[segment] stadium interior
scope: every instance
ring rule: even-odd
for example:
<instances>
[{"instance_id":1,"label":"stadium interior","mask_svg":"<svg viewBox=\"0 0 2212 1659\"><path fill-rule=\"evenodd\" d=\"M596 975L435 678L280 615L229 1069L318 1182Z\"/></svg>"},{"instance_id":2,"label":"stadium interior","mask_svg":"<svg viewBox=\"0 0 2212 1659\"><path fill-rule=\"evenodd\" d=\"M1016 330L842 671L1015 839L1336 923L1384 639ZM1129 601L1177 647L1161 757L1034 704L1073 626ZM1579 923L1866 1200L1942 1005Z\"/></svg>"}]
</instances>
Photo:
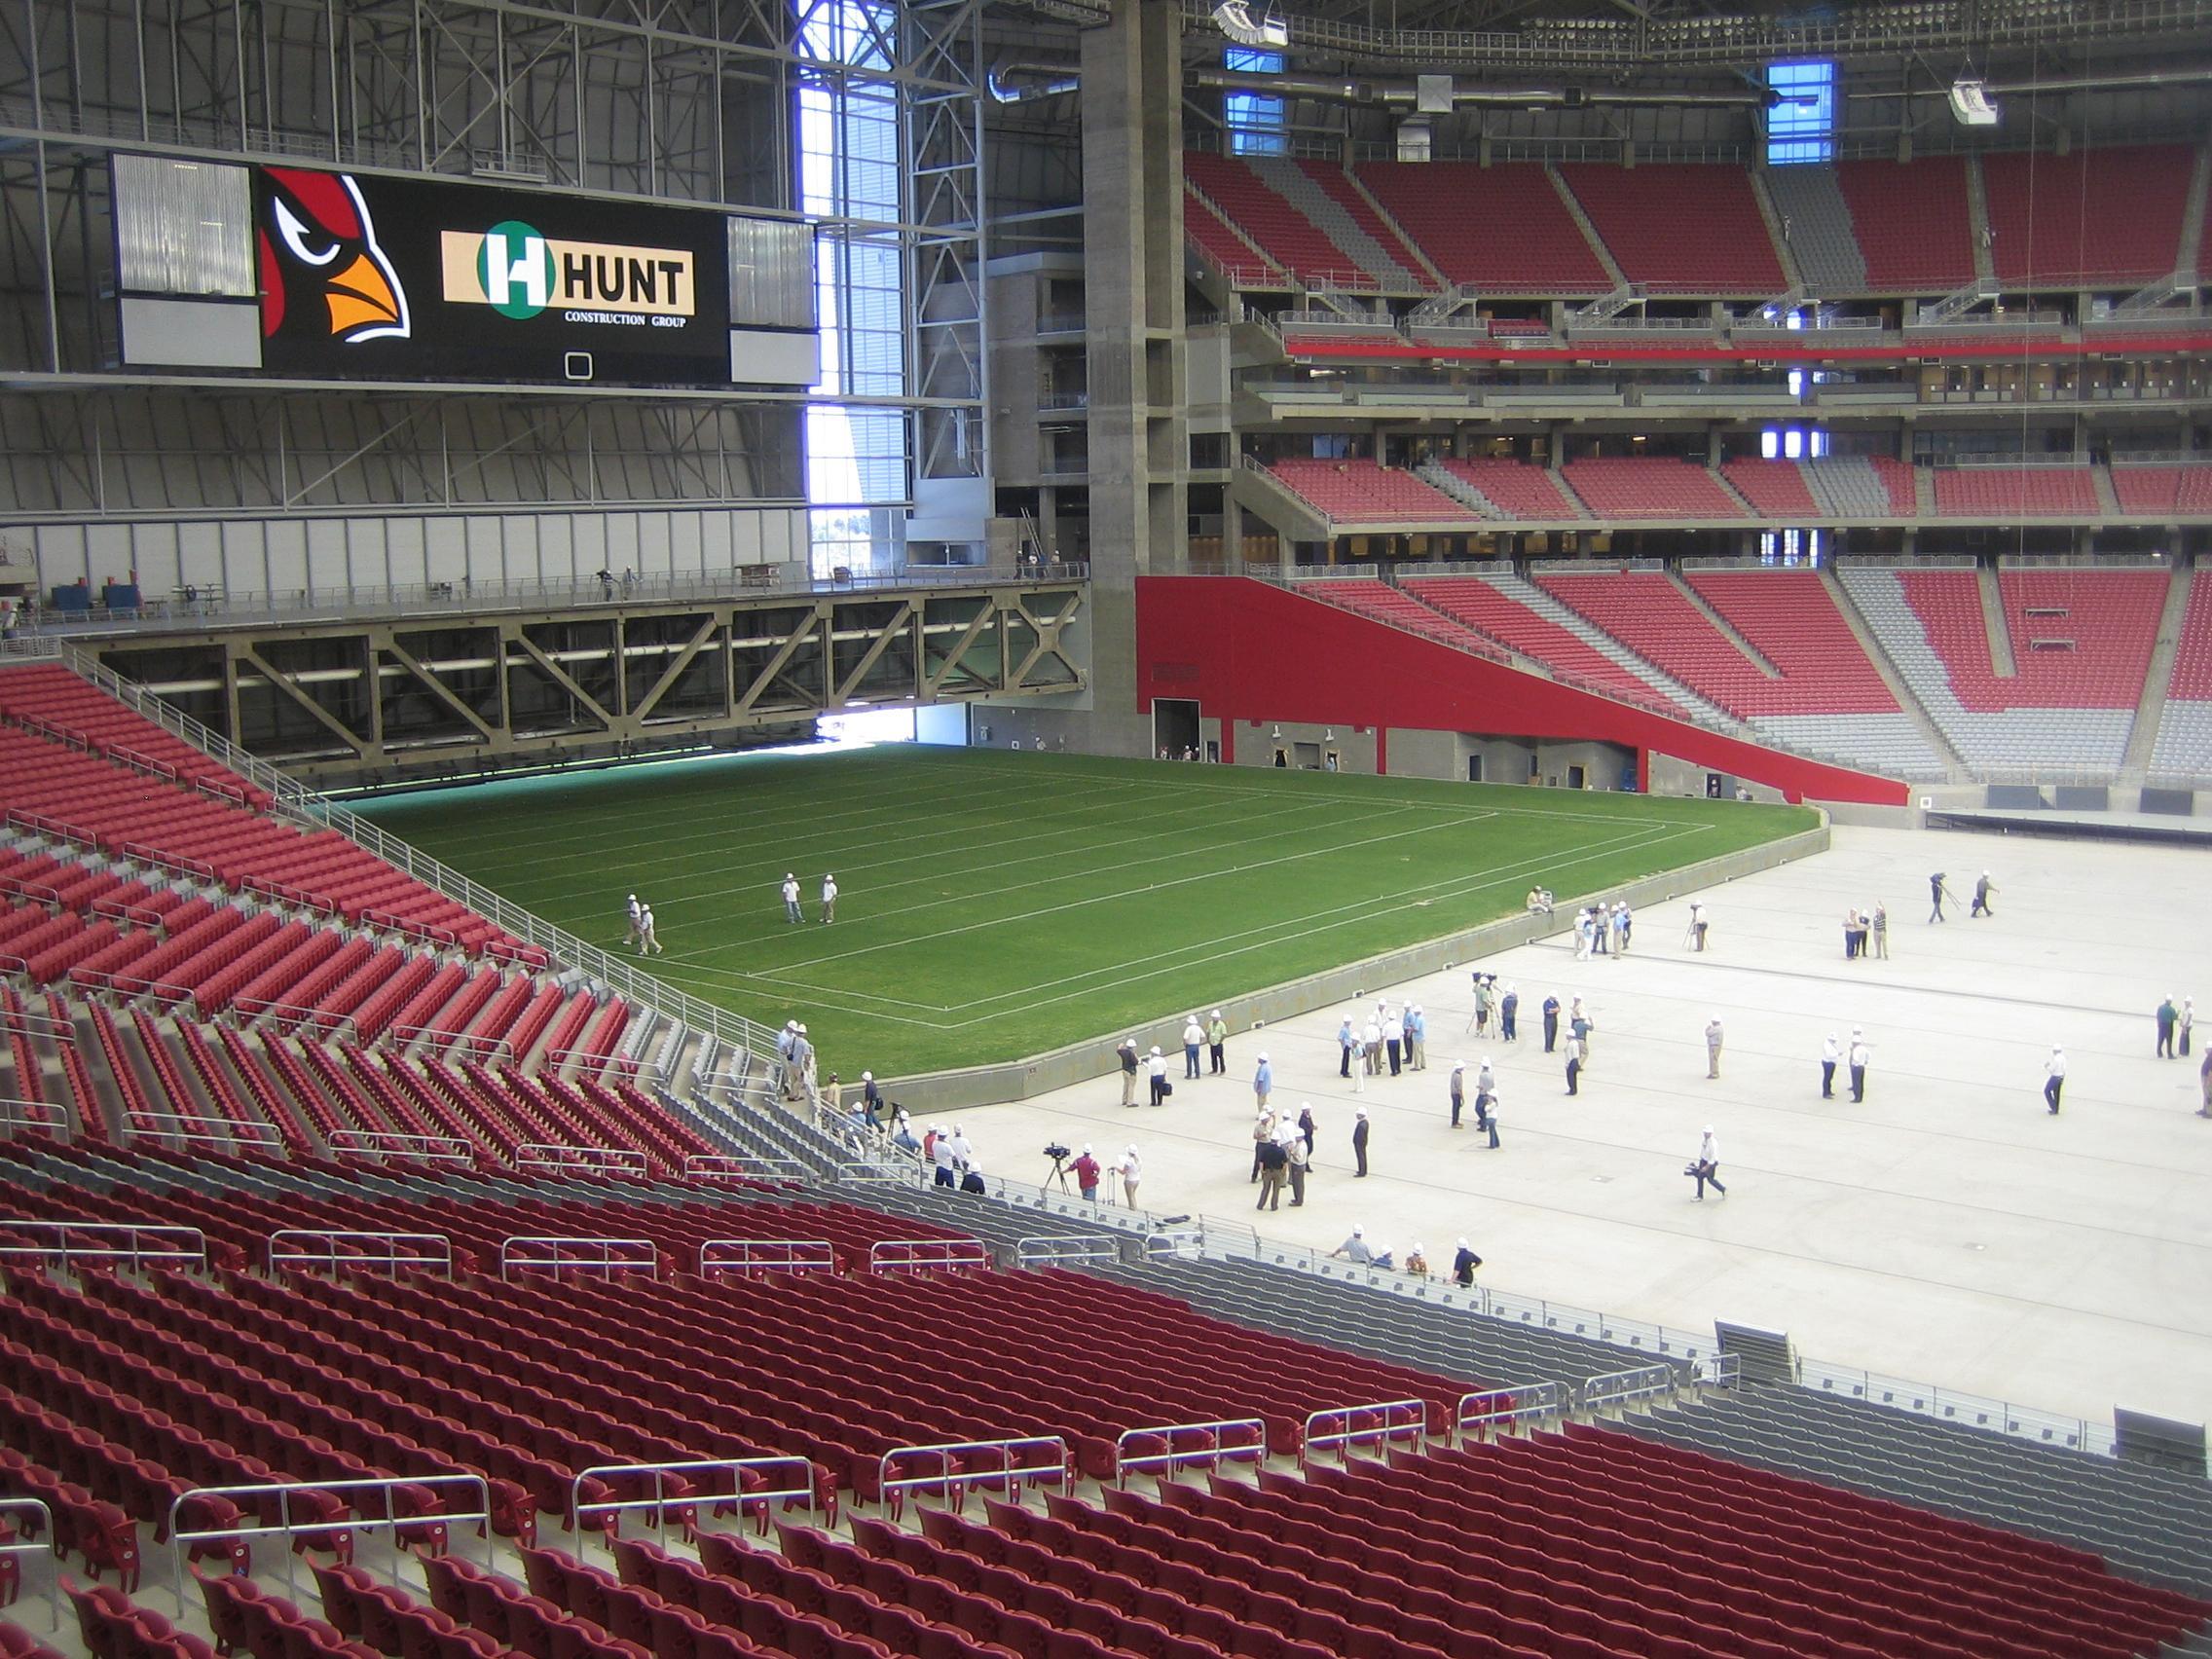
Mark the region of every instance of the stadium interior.
<instances>
[{"instance_id":1,"label":"stadium interior","mask_svg":"<svg viewBox=\"0 0 2212 1659\"><path fill-rule=\"evenodd\" d=\"M2212 1486L2186 1416L2116 1409L2110 1421L1806 1365L1788 1333L1722 1309L1687 1332L1269 1243L1249 1226L1029 1182L996 1149L957 1194L800 1063L787 1034L535 911L350 808L357 797L808 747L872 719L921 742L1142 762L1195 793L1263 770L1776 813L1723 857L1621 878L1670 930L1686 893L1818 866L1831 831L1999 830L2160 843L2188 934L2212 832L2212 0L24 0L0 10L0 1654L95 1659L2119 1659L2212 1653ZM1281 984L1238 966L1239 1062L1254 1031L1557 945L1580 891ZM1014 1062L887 1077L930 1120L1078 1088L1108 1095L1119 1029ZM2136 1241L2195 1272L2210 1164L2126 1128L2130 1166L2165 1165ZM1934 960L2032 1025L2076 993L2042 982L2052 940ZM1119 970L1139 946L965 922L1040 985Z\"/></svg>"}]
</instances>

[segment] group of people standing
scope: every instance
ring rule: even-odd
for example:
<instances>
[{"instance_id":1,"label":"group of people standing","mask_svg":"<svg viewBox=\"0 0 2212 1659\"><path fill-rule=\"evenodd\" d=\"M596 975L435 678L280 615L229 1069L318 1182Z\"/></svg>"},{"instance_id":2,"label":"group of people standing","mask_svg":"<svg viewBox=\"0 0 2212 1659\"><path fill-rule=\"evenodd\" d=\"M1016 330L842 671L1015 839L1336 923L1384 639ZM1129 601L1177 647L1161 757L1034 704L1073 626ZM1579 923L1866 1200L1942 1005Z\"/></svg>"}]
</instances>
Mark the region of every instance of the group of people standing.
<instances>
[{"instance_id":1,"label":"group of people standing","mask_svg":"<svg viewBox=\"0 0 2212 1659\"><path fill-rule=\"evenodd\" d=\"M800 924L803 920L800 900L800 886L794 872L787 872L780 890L786 910L788 924ZM821 921L826 925L833 922L839 890L833 874L826 873L821 886Z\"/></svg>"},{"instance_id":2,"label":"group of people standing","mask_svg":"<svg viewBox=\"0 0 2212 1659\"><path fill-rule=\"evenodd\" d=\"M1342 1018L1337 1038L1340 1049L1340 1078L1351 1081L1353 1092L1363 1092L1365 1078L1381 1075L1386 1063L1388 1074L1394 1077L1406 1070L1426 1070L1426 1023L1424 1012L1419 1004L1410 1004L1400 1013L1383 1000L1379 1000L1372 1014L1359 1026L1349 1014ZM1263 1091L1260 1104L1266 1105Z\"/></svg>"},{"instance_id":3,"label":"group of people standing","mask_svg":"<svg viewBox=\"0 0 2212 1659\"><path fill-rule=\"evenodd\" d=\"M1889 930L1886 906L1878 901L1870 911L1855 906L1846 907L1843 924L1846 960L1871 957L1885 959L1889 957Z\"/></svg>"},{"instance_id":4,"label":"group of people standing","mask_svg":"<svg viewBox=\"0 0 2212 1659\"><path fill-rule=\"evenodd\" d=\"M1626 901L1615 901L1609 906L1601 901L1597 905L1578 909L1575 922L1577 959L1586 959L1594 955L1625 956L1629 949L1633 926L1633 914Z\"/></svg>"}]
</instances>

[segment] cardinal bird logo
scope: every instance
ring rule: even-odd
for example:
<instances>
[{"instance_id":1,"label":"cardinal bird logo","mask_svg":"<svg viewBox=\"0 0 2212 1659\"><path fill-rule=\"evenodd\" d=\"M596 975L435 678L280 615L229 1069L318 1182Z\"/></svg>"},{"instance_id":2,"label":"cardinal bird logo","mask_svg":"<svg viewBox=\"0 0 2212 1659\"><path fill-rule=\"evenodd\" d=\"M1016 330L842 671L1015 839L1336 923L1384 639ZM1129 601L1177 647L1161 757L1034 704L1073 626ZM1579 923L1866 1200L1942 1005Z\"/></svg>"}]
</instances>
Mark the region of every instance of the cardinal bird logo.
<instances>
[{"instance_id":1,"label":"cardinal bird logo","mask_svg":"<svg viewBox=\"0 0 2212 1659\"><path fill-rule=\"evenodd\" d=\"M264 168L269 189L257 241L264 338L326 339L344 345L411 335L407 293L377 239L375 226L355 181L350 176L302 170Z\"/></svg>"}]
</instances>

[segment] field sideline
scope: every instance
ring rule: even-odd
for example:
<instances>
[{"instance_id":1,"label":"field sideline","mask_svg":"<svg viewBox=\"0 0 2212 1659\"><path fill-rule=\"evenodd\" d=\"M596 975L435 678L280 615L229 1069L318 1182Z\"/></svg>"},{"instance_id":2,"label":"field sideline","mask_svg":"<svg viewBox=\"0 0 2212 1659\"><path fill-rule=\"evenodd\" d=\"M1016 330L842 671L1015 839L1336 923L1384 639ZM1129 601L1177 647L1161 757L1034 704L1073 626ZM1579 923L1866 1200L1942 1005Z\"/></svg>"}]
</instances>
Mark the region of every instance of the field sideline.
<instances>
[{"instance_id":1,"label":"field sideline","mask_svg":"<svg viewBox=\"0 0 2212 1659\"><path fill-rule=\"evenodd\" d=\"M824 756L737 756L416 793L358 803L382 827L581 937L619 950L624 898L633 889L655 907L664 951L649 967L667 980L766 1024L804 1018L830 1071L895 1075L1020 1057L1140 1021L1206 1010L1248 991L1517 911L1534 882L1564 894L1603 888L1792 833L1814 822L1802 809L1012 752L894 747ZM787 869L800 877L806 922L789 925L777 891ZM833 927L818 921L824 871L842 888Z\"/></svg>"}]
</instances>

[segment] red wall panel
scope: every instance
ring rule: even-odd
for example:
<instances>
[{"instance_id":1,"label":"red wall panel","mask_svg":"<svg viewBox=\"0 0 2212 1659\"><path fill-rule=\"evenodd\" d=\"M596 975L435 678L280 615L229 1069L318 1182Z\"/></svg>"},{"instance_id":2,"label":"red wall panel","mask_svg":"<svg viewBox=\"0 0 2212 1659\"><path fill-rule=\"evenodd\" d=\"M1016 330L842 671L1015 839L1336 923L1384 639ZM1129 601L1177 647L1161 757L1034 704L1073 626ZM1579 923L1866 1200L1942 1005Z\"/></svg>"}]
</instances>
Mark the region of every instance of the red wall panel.
<instances>
[{"instance_id":1,"label":"red wall panel","mask_svg":"<svg viewBox=\"0 0 2212 1659\"><path fill-rule=\"evenodd\" d=\"M1137 580L1138 706L1149 711L1153 695L1198 699L1202 715L1225 720L1284 720L1607 742L1637 750L1639 776L1647 776L1645 752L1652 750L1781 791L1786 797L1899 805L1910 798L1906 785L1878 775L1828 765L1669 719L1422 640L1259 581L1234 577L1142 577Z\"/></svg>"}]
</instances>

